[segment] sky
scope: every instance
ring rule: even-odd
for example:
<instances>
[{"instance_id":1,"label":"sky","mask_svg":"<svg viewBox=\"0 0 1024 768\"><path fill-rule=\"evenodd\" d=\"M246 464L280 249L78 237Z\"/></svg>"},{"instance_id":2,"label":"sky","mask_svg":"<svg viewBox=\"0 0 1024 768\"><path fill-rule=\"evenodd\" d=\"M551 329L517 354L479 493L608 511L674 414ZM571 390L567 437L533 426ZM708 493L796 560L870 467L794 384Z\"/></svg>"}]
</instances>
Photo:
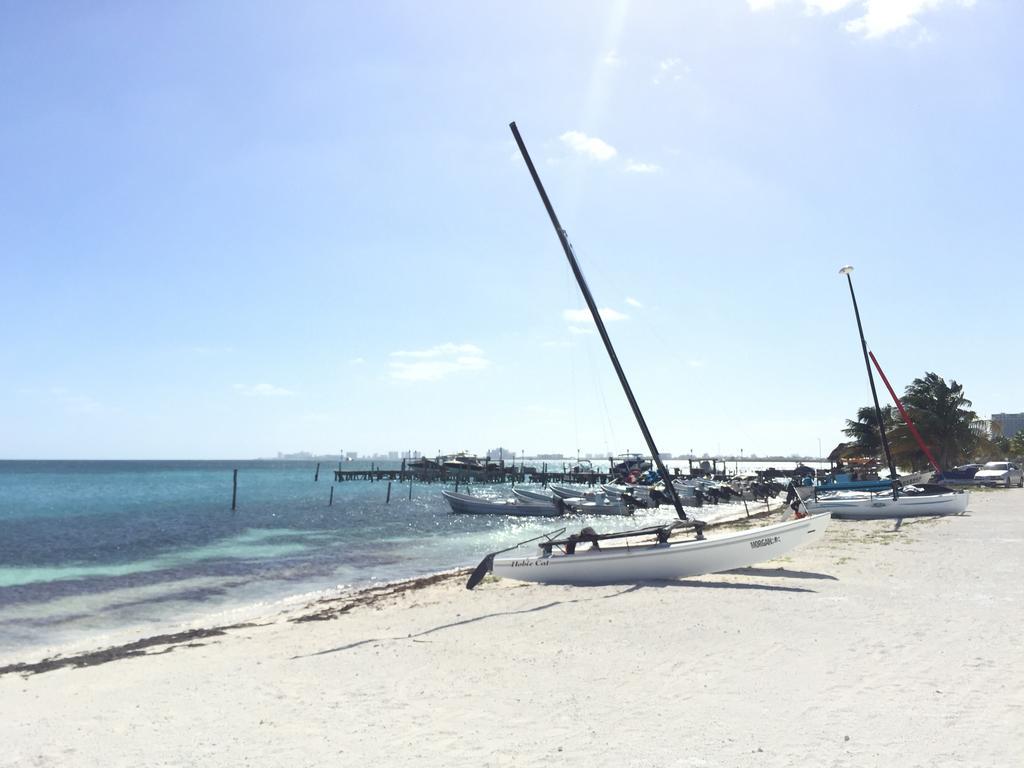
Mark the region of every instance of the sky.
<instances>
[{"instance_id":1,"label":"sky","mask_svg":"<svg viewBox=\"0 0 1024 768\"><path fill-rule=\"evenodd\" d=\"M573 245L660 452L826 455L870 394L843 266L849 263L869 345L898 391L929 371L960 382L978 414L1023 411L1020 317L1024 95L1021 84L1024 5L1008 0L711 0L683 2L294 2L44 2L0 4L0 459L249 458L288 452L483 451L499 445L518 453L611 454L644 449L638 430L507 124L515 120Z\"/></svg>"}]
</instances>

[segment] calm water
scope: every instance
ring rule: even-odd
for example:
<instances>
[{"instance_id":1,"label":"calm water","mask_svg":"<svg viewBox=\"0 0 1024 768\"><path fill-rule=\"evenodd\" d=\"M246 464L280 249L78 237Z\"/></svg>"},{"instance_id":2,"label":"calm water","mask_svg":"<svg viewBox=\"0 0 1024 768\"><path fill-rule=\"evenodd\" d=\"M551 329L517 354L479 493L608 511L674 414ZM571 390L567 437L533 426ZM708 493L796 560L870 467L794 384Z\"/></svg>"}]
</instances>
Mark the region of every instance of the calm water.
<instances>
[{"instance_id":1,"label":"calm water","mask_svg":"<svg viewBox=\"0 0 1024 768\"><path fill-rule=\"evenodd\" d=\"M355 587L475 564L484 554L563 525L510 518L451 515L437 485L403 485L394 482L390 504L386 504L387 483L347 482L334 484L334 504L328 505L334 468L322 465L319 482L314 482L314 462L79 461L0 461L0 655L10 658L30 647L75 644L88 638L100 643L174 628L201 619L229 620L287 598L340 587ZM508 496L507 487L475 485L475 495ZM670 509L638 515L637 525L672 517ZM231 512L232 469L239 468L238 511ZM590 523L607 529L617 524L605 519L570 521L571 528ZM704 517L709 519L737 513L724 508Z\"/></svg>"}]
</instances>

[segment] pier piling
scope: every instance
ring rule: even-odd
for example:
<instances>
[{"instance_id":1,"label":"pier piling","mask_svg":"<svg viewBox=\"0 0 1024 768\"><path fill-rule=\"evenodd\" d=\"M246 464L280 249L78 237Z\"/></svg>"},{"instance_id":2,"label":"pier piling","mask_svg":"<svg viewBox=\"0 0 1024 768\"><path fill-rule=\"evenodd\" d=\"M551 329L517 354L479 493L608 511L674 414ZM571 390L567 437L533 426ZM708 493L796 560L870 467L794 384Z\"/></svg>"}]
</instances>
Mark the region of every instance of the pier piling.
<instances>
[{"instance_id":1,"label":"pier piling","mask_svg":"<svg viewBox=\"0 0 1024 768\"><path fill-rule=\"evenodd\" d=\"M389 504L390 500L392 486L392 482L388 480L387 493L386 500L386 504Z\"/></svg>"},{"instance_id":2,"label":"pier piling","mask_svg":"<svg viewBox=\"0 0 1024 768\"><path fill-rule=\"evenodd\" d=\"M231 509L233 512L236 511L237 488L237 482L238 470L236 467L233 471L232 494L232 500Z\"/></svg>"}]
</instances>

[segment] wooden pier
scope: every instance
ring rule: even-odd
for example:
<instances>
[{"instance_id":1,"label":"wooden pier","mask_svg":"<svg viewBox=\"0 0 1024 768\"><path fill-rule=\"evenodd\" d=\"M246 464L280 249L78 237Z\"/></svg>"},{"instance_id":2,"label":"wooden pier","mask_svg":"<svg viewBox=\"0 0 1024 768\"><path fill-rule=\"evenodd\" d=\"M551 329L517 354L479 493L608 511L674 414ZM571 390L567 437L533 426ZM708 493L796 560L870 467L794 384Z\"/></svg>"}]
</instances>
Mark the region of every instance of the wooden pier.
<instances>
[{"instance_id":1,"label":"wooden pier","mask_svg":"<svg viewBox=\"0 0 1024 768\"><path fill-rule=\"evenodd\" d=\"M549 470L545 465L542 469L514 467L504 467L475 470L454 469L442 467L422 468L382 468L376 467L348 470L340 469L334 470L335 482L354 481L368 481L373 482L386 481L432 483L450 483L471 484L475 483L548 484L598 485L612 481L608 472L573 472L566 470Z\"/></svg>"}]
</instances>

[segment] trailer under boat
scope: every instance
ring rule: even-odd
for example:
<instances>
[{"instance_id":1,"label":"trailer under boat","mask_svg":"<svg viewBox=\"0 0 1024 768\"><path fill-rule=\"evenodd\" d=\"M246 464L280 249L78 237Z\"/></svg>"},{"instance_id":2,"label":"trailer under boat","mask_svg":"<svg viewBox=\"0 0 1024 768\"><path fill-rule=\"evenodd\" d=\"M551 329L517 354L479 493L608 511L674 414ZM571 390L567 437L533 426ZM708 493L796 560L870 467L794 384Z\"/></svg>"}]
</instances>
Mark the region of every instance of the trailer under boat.
<instances>
[{"instance_id":1,"label":"trailer under boat","mask_svg":"<svg viewBox=\"0 0 1024 768\"><path fill-rule=\"evenodd\" d=\"M539 542L540 553L532 556L488 556L478 567L466 585L471 590L489 570L497 576L525 581L555 584L591 585L672 580L735 569L781 556L797 547L815 542L823 536L830 520L829 513L808 516L712 538L704 538L701 532L703 525L696 521L677 521L661 526L600 535L588 529L565 539L550 539ZM686 528L695 530L698 538L678 539L672 538Z\"/></svg>"}]
</instances>

